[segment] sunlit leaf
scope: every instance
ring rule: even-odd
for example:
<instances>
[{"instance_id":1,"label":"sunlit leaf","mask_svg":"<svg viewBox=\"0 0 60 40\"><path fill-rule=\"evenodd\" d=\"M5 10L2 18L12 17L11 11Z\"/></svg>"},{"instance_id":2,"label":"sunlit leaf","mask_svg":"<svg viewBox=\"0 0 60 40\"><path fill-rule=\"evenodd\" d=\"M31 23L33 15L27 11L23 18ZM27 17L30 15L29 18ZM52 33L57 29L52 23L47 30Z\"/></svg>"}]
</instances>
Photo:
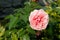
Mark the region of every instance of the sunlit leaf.
<instances>
[{"instance_id":1,"label":"sunlit leaf","mask_svg":"<svg viewBox=\"0 0 60 40\"><path fill-rule=\"evenodd\" d=\"M18 38L16 34L12 33L11 37L12 39L13 40L18 40Z\"/></svg>"},{"instance_id":2,"label":"sunlit leaf","mask_svg":"<svg viewBox=\"0 0 60 40\"><path fill-rule=\"evenodd\" d=\"M4 35L5 32L5 28L2 26L0 26L0 37Z\"/></svg>"},{"instance_id":3,"label":"sunlit leaf","mask_svg":"<svg viewBox=\"0 0 60 40\"><path fill-rule=\"evenodd\" d=\"M21 38L20 36L20 40L30 40L30 38L28 34L23 35Z\"/></svg>"},{"instance_id":4,"label":"sunlit leaf","mask_svg":"<svg viewBox=\"0 0 60 40\"><path fill-rule=\"evenodd\" d=\"M18 33L18 37L20 37L26 34L24 33L26 32L22 27L19 31L18 29L17 35Z\"/></svg>"}]
</instances>

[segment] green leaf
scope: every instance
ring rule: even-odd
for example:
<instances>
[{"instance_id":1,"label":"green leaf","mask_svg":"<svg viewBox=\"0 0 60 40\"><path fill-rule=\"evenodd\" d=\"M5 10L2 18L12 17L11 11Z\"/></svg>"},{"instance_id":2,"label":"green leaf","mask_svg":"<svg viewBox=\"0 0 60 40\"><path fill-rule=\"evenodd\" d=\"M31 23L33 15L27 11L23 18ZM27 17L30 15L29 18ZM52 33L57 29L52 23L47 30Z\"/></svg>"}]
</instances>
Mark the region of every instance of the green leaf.
<instances>
[{"instance_id":1,"label":"green leaf","mask_svg":"<svg viewBox=\"0 0 60 40\"><path fill-rule=\"evenodd\" d=\"M16 26L16 25L18 21L18 17L11 16L11 18L9 24L9 29L10 29Z\"/></svg>"},{"instance_id":2,"label":"green leaf","mask_svg":"<svg viewBox=\"0 0 60 40\"><path fill-rule=\"evenodd\" d=\"M30 38L28 34L23 35L21 38L20 36L20 40L30 40Z\"/></svg>"},{"instance_id":3,"label":"green leaf","mask_svg":"<svg viewBox=\"0 0 60 40\"><path fill-rule=\"evenodd\" d=\"M18 38L16 34L12 33L11 37L12 39L13 40L18 40Z\"/></svg>"},{"instance_id":4,"label":"green leaf","mask_svg":"<svg viewBox=\"0 0 60 40\"><path fill-rule=\"evenodd\" d=\"M60 39L60 35L58 35L59 40Z\"/></svg>"},{"instance_id":5,"label":"green leaf","mask_svg":"<svg viewBox=\"0 0 60 40\"><path fill-rule=\"evenodd\" d=\"M3 26L0 26L0 37L4 35L5 31L5 27L4 29Z\"/></svg>"},{"instance_id":6,"label":"green leaf","mask_svg":"<svg viewBox=\"0 0 60 40\"><path fill-rule=\"evenodd\" d=\"M51 38L53 34L53 28L50 24L50 26L47 30L47 32L50 36Z\"/></svg>"},{"instance_id":7,"label":"green leaf","mask_svg":"<svg viewBox=\"0 0 60 40\"><path fill-rule=\"evenodd\" d=\"M6 30L4 36L8 37L9 35L10 37L11 31L10 30Z\"/></svg>"},{"instance_id":8,"label":"green leaf","mask_svg":"<svg viewBox=\"0 0 60 40\"><path fill-rule=\"evenodd\" d=\"M25 30L29 32L27 33L35 34L35 32L29 25L25 26L28 28Z\"/></svg>"},{"instance_id":9,"label":"green leaf","mask_svg":"<svg viewBox=\"0 0 60 40\"><path fill-rule=\"evenodd\" d=\"M23 36L23 40L30 40L30 38L27 34Z\"/></svg>"},{"instance_id":10,"label":"green leaf","mask_svg":"<svg viewBox=\"0 0 60 40\"><path fill-rule=\"evenodd\" d=\"M60 0L57 0L58 6L60 6Z\"/></svg>"},{"instance_id":11,"label":"green leaf","mask_svg":"<svg viewBox=\"0 0 60 40\"><path fill-rule=\"evenodd\" d=\"M4 39L1 37L0 37L0 40Z\"/></svg>"},{"instance_id":12,"label":"green leaf","mask_svg":"<svg viewBox=\"0 0 60 40\"><path fill-rule=\"evenodd\" d=\"M6 40L7 40L6 36L5 39Z\"/></svg>"},{"instance_id":13,"label":"green leaf","mask_svg":"<svg viewBox=\"0 0 60 40\"><path fill-rule=\"evenodd\" d=\"M19 31L18 29L17 35L18 33L18 37L20 37L26 34L24 33L26 32L22 27Z\"/></svg>"}]
</instances>

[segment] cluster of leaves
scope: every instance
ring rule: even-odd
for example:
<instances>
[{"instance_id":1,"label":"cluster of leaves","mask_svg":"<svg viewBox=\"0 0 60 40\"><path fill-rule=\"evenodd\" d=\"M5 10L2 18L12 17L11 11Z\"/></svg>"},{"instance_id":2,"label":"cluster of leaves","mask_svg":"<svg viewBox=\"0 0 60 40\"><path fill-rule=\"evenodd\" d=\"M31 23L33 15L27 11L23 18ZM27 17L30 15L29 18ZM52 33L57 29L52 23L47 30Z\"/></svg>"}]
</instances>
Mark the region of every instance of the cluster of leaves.
<instances>
[{"instance_id":1,"label":"cluster of leaves","mask_svg":"<svg viewBox=\"0 0 60 40\"><path fill-rule=\"evenodd\" d=\"M41 39L42 40L56 40L54 39L59 40L60 38L60 33L59 35L60 31L60 1L59 1L52 3L48 6L43 6L45 7L38 5L40 4L38 4L34 2L27 2L25 3L25 7L23 8L19 8L14 10L15 14L14 12L14 15L10 15L5 18L3 18L5 19L1 21L0 28L0 40L37 40L36 37L36 31L30 28L29 21L28 22L30 12L34 10L35 9L41 9L41 8L45 10L49 15L49 23L47 29L42 31L41 35L40 36L42 37L39 37L39 40ZM59 6L56 6L57 5Z\"/></svg>"}]
</instances>

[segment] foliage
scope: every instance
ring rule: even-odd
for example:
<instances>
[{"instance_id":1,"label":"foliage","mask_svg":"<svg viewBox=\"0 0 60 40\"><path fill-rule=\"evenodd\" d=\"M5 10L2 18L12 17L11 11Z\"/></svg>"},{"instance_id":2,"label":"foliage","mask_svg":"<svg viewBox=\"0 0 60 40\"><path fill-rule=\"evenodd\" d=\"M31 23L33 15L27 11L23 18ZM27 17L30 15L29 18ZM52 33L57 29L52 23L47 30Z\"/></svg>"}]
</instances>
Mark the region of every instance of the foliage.
<instances>
[{"instance_id":1,"label":"foliage","mask_svg":"<svg viewBox=\"0 0 60 40\"><path fill-rule=\"evenodd\" d=\"M10 15L5 17L4 20L1 21L0 28L0 40L37 40L36 37L36 31L30 28L29 21L28 22L30 12L34 10L35 9L41 9L41 8L45 10L49 15L49 23L47 27L48 28L42 31L40 36L42 37L39 37L39 40L56 40L54 39L59 40L60 38L60 0L59 1L52 3L48 6L44 6L44 7L39 5L38 3L34 2L27 2L25 3L25 7L23 8L19 8L14 10L14 15ZM57 5L59 6L56 6Z\"/></svg>"}]
</instances>

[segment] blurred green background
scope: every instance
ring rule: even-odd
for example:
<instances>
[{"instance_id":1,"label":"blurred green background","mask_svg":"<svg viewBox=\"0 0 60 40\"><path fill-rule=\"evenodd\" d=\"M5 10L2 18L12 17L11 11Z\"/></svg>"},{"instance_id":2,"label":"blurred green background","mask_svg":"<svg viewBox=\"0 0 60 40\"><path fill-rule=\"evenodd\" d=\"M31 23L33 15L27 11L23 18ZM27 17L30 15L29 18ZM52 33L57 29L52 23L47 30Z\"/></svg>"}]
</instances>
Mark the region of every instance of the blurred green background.
<instances>
[{"instance_id":1,"label":"blurred green background","mask_svg":"<svg viewBox=\"0 0 60 40\"><path fill-rule=\"evenodd\" d=\"M40 3L33 0L32 1L30 0L28 1L27 1L23 4L26 5L22 8L20 8L20 7L13 10L15 12L12 14L7 16L2 19L0 19L0 40L60 40L60 0L54 1L50 0L46 0L50 2L49 3L47 6L46 4L44 5L40 4ZM48 13L49 17L49 23L46 29L41 31L40 34L41 35L37 37L36 34L37 31L30 28L29 19L28 21L30 13L30 12L34 10L35 9L43 9ZM5 14L4 13L4 15L5 15Z\"/></svg>"}]
</instances>

